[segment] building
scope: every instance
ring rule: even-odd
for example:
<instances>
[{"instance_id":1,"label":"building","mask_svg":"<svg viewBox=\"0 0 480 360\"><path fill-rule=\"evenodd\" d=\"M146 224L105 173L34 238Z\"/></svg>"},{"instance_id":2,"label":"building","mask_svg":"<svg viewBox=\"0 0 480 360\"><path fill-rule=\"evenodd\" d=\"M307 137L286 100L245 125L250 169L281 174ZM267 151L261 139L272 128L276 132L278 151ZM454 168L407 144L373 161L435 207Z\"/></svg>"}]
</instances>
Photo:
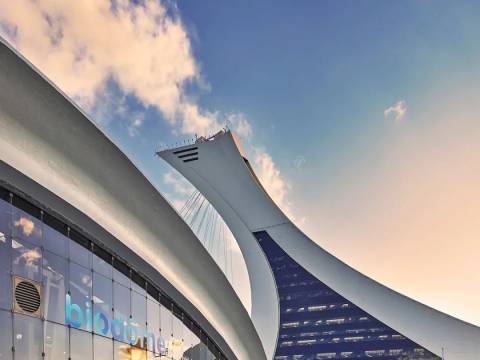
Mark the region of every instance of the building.
<instances>
[{"instance_id":1,"label":"building","mask_svg":"<svg viewBox=\"0 0 480 360\"><path fill-rule=\"evenodd\" d=\"M234 133L224 130L209 138L201 138L191 145L161 151L157 154L180 172L200 191L217 210L232 231L244 255L252 290L252 319L262 341L268 358L278 360L311 359L377 359L386 360L411 359L424 360L442 358L456 360L476 360L480 358L480 328L454 318L404 296L363 275L327 252L303 234L275 204L263 188L250 165L241 143Z\"/></svg>"},{"instance_id":2,"label":"building","mask_svg":"<svg viewBox=\"0 0 480 360\"><path fill-rule=\"evenodd\" d=\"M188 226L134 165L75 105L7 44L0 42L0 322L3 330L0 336L0 359L143 360L157 359L208 360L244 360L377 359L381 360L432 359L477 360L480 353L479 328L432 309L387 288L349 267L314 243L295 227L270 198L255 175L239 140L232 132L224 130L210 138L200 138L193 144L157 153L186 177L219 212L238 241L246 262L252 289L252 313L250 317L225 277Z\"/></svg>"},{"instance_id":3,"label":"building","mask_svg":"<svg viewBox=\"0 0 480 360\"><path fill-rule=\"evenodd\" d=\"M30 64L1 40L0 45L0 322L2 329L0 336L0 360L69 359L76 360L165 359L266 359L261 342L248 314L223 274L186 224L132 163L88 118Z\"/></svg>"}]
</instances>

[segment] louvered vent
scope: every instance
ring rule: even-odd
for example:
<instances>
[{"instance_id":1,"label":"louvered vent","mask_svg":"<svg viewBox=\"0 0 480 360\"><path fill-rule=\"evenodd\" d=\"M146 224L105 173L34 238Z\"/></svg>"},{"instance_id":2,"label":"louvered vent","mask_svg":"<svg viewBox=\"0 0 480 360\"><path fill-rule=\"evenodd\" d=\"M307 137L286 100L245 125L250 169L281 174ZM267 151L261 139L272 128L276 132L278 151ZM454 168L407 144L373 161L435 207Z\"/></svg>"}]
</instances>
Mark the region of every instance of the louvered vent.
<instances>
[{"instance_id":1,"label":"louvered vent","mask_svg":"<svg viewBox=\"0 0 480 360\"><path fill-rule=\"evenodd\" d=\"M39 317L41 316L41 284L25 279L18 277L14 277L14 308L15 312L17 312Z\"/></svg>"},{"instance_id":2,"label":"louvered vent","mask_svg":"<svg viewBox=\"0 0 480 360\"><path fill-rule=\"evenodd\" d=\"M185 163L198 160L198 147L193 147L189 148L175 151L172 153L174 154Z\"/></svg>"}]
</instances>

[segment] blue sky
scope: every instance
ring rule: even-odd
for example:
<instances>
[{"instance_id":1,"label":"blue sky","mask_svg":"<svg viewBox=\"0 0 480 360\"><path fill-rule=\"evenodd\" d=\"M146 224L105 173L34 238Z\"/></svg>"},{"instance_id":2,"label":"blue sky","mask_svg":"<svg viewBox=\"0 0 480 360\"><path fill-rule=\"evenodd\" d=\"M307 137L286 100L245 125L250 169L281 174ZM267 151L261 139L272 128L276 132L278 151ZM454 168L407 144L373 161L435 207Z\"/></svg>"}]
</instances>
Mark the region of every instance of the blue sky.
<instances>
[{"instance_id":1,"label":"blue sky","mask_svg":"<svg viewBox=\"0 0 480 360\"><path fill-rule=\"evenodd\" d=\"M234 2L217 1L137 2L100 0L90 8L75 3L51 5L46 1L19 0L13 3L1 0L0 33L79 104L177 207L188 197L188 185L152 154L159 144L171 144L199 134L212 132L226 122L242 135L256 170L281 207L295 217L295 222L325 248L367 274L408 295L476 324L480 324L480 279L471 275L477 272L480 258L480 191L477 185L480 178L480 107L480 21L480 4L476 1L254 1Z\"/></svg>"}]
</instances>

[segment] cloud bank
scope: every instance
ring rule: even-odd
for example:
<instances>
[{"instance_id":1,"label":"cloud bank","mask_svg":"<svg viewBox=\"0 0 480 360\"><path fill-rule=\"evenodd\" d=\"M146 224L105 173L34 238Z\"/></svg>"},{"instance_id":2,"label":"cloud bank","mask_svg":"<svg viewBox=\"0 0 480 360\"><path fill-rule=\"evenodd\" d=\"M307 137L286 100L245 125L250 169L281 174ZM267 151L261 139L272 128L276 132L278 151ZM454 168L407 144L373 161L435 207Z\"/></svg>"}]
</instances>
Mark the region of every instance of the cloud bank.
<instances>
[{"instance_id":1,"label":"cloud bank","mask_svg":"<svg viewBox=\"0 0 480 360\"><path fill-rule=\"evenodd\" d=\"M134 95L144 107L155 106L170 124L178 127L182 133L205 133L219 127L218 114L204 110L188 98L185 87L191 84L202 86L199 67L192 54L192 47L186 30L182 23L177 8L171 4L152 0L145 0L137 4L124 0L73 1L29 0L6 1L0 0L0 31L14 46L57 85L87 111L99 105L98 100L110 95L107 91L107 83L113 80L123 94ZM141 125L138 119L133 124L133 131Z\"/></svg>"},{"instance_id":2,"label":"cloud bank","mask_svg":"<svg viewBox=\"0 0 480 360\"><path fill-rule=\"evenodd\" d=\"M145 119L144 111L130 109L126 97L134 97L146 110L150 107L157 109L171 126L175 134L211 134L226 125L248 141L252 138L252 126L244 114L235 112L224 114L214 110L203 109L189 95L187 88L206 88L200 68L192 52L192 43L175 4L166 1L144 0L136 3L126 0L108 0L86 1L18 0L14 1L0 0L0 34L10 42L32 63L95 119L97 123L104 124L116 117L128 121L126 131L130 137L139 136ZM278 205L291 215L290 206L286 199L290 187L281 175L271 156L263 149L252 147L255 165L262 183ZM173 193L185 198L184 184L169 173L164 178L165 185L173 185ZM182 203L181 198L172 201L178 205Z\"/></svg>"}]
</instances>

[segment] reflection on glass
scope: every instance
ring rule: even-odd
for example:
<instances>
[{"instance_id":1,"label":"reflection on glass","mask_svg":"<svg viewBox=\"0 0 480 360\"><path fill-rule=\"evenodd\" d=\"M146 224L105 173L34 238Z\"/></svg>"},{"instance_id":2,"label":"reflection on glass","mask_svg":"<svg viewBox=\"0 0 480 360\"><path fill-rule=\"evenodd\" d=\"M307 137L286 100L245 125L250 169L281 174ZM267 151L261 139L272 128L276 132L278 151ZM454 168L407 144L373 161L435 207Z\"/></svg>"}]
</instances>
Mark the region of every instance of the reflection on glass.
<instances>
[{"instance_id":1,"label":"reflection on glass","mask_svg":"<svg viewBox=\"0 0 480 360\"><path fill-rule=\"evenodd\" d=\"M44 324L44 344L45 360L62 360L68 359L68 328L63 325L61 325L45 321Z\"/></svg>"},{"instance_id":2,"label":"reflection on glass","mask_svg":"<svg viewBox=\"0 0 480 360\"><path fill-rule=\"evenodd\" d=\"M12 300L11 299L11 278L10 274L11 260L11 241L8 237L2 239L0 233L0 309L10 309Z\"/></svg>"},{"instance_id":3,"label":"reflection on glass","mask_svg":"<svg viewBox=\"0 0 480 360\"><path fill-rule=\"evenodd\" d=\"M131 346L133 347L130 348L131 352L131 360L147 360L147 351L143 349Z\"/></svg>"},{"instance_id":4,"label":"reflection on glass","mask_svg":"<svg viewBox=\"0 0 480 360\"><path fill-rule=\"evenodd\" d=\"M169 346L171 357L176 360L181 360L184 351L183 336L183 330L184 326L181 320L177 317L173 315L173 337L170 342Z\"/></svg>"},{"instance_id":5,"label":"reflection on glass","mask_svg":"<svg viewBox=\"0 0 480 360\"><path fill-rule=\"evenodd\" d=\"M13 237L22 240L26 240L37 245L41 245L42 235L42 223L37 219L26 213L22 211L17 208L13 208Z\"/></svg>"},{"instance_id":6,"label":"reflection on glass","mask_svg":"<svg viewBox=\"0 0 480 360\"><path fill-rule=\"evenodd\" d=\"M172 323L173 321L173 316L171 311L163 306L160 307L161 330L162 337L167 341L168 340L172 337L173 333Z\"/></svg>"},{"instance_id":7,"label":"reflection on glass","mask_svg":"<svg viewBox=\"0 0 480 360\"><path fill-rule=\"evenodd\" d=\"M131 360L131 346L127 344L115 341L114 342L114 360Z\"/></svg>"},{"instance_id":8,"label":"reflection on glass","mask_svg":"<svg viewBox=\"0 0 480 360\"><path fill-rule=\"evenodd\" d=\"M94 360L112 360L113 358L113 341L110 339L101 336L95 335L94 336Z\"/></svg>"},{"instance_id":9,"label":"reflection on glass","mask_svg":"<svg viewBox=\"0 0 480 360\"><path fill-rule=\"evenodd\" d=\"M113 292L114 318L117 324L112 323L112 334L114 338L123 341L128 342L127 334L125 334L125 328L127 327L130 316L130 289L125 287L119 283L113 282Z\"/></svg>"},{"instance_id":10,"label":"reflection on glass","mask_svg":"<svg viewBox=\"0 0 480 360\"><path fill-rule=\"evenodd\" d=\"M113 274L112 273L112 269L113 269L111 265L102 259L97 256L97 255L93 254L92 256L93 266L94 271L95 271L110 279L112 279Z\"/></svg>"},{"instance_id":11,"label":"reflection on glass","mask_svg":"<svg viewBox=\"0 0 480 360\"><path fill-rule=\"evenodd\" d=\"M0 272L0 309L3 309L10 310L12 305L12 300L11 295L12 291L11 286L11 277L9 273Z\"/></svg>"},{"instance_id":12,"label":"reflection on glass","mask_svg":"<svg viewBox=\"0 0 480 360\"><path fill-rule=\"evenodd\" d=\"M24 241L15 239L12 239L11 247L12 251L12 271L16 274L32 280L40 282L42 277L41 271L42 255L40 247Z\"/></svg>"},{"instance_id":13,"label":"reflection on glass","mask_svg":"<svg viewBox=\"0 0 480 360\"><path fill-rule=\"evenodd\" d=\"M146 296L146 290L133 281L131 281L131 288L138 293L144 295L142 296Z\"/></svg>"},{"instance_id":14,"label":"reflection on glass","mask_svg":"<svg viewBox=\"0 0 480 360\"><path fill-rule=\"evenodd\" d=\"M91 261L92 254L89 250L82 246L72 240L69 240L69 259L74 262L86 268L90 269L92 268Z\"/></svg>"},{"instance_id":15,"label":"reflection on glass","mask_svg":"<svg viewBox=\"0 0 480 360\"><path fill-rule=\"evenodd\" d=\"M160 306L157 301L147 300L147 320L148 324L147 328L148 334L153 334L154 337L148 336L147 339L147 350L156 352L157 354L160 350L157 348L156 339L159 339L160 333Z\"/></svg>"},{"instance_id":16,"label":"reflection on glass","mask_svg":"<svg viewBox=\"0 0 480 360\"><path fill-rule=\"evenodd\" d=\"M146 296L139 294L135 291L131 290L131 301L132 323L133 331L131 331L131 344L143 348L144 346L144 339L142 334L146 333L145 332L146 322Z\"/></svg>"},{"instance_id":17,"label":"reflection on glass","mask_svg":"<svg viewBox=\"0 0 480 360\"><path fill-rule=\"evenodd\" d=\"M63 257L67 257L66 246L67 248L68 238L55 230L44 224L44 248L54 253Z\"/></svg>"},{"instance_id":18,"label":"reflection on glass","mask_svg":"<svg viewBox=\"0 0 480 360\"><path fill-rule=\"evenodd\" d=\"M79 306L83 315L83 317L80 328L86 330L91 330L91 320L92 313L91 309L92 289L92 272L89 270L70 261L70 273L69 289L71 297L71 303ZM77 316L75 311L72 309L69 314L73 320L80 320L75 318ZM87 319L87 313L91 316ZM85 311L90 308L90 311Z\"/></svg>"},{"instance_id":19,"label":"reflection on glass","mask_svg":"<svg viewBox=\"0 0 480 360\"><path fill-rule=\"evenodd\" d=\"M207 348L169 309L162 306L140 286L89 250L74 242L55 230L17 209L13 216L13 207L0 199L0 324L5 335L0 337L0 360L38 359L49 360L114 360L151 360L155 359L182 360L205 360L214 358ZM42 297L45 320L11 313L11 272L44 284ZM115 326L123 331L120 341L112 341L111 337L115 332ZM142 278L138 273L132 273L132 278L141 284ZM106 316L100 317L96 329L94 315L100 313ZM70 317L71 328L64 326L67 313ZM128 342L132 332L135 336L132 347ZM96 249L95 253L107 259L109 254L103 254ZM129 268L122 264L122 271L128 272ZM107 321L109 326L105 334L97 329L107 329ZM12 352L12 344L17 351ZM95 335L91 332L110 337ZM80 329L75 328L78 322Z\"/></svg>"},{"instance_id":20,"label":"reflection on glass","mask_svg":"<svg viewBox=\"0 0 480 360\"><path fill-rule=\"evenodd\" d=\"M17 314L14 314L14 336L15 358L20 359L37 360L42 360L43 343L42 324L41 320L39 319Z\"/></svg>"},{"instance_id":21,"label":"reflection on glass","mask_svg":"<svg viewBox=\"0 0 480 360\"><path fill-rule=\"evenodd\" d=\"M11 260L11 240L9 237L5 237L1 232L0 235L0 271L3 272L10 272L11 263L10 258Z\"/></svg>"},{"instance_id":22,"label":"reflection on glass","mask_svg":"<svg viewBox=\"0 0 480 360\"><path fill-rule=\"evenodd\" d=\"M71 360L92 360L92 334L84 331L78 330L71 328L70 331L70 356Z\"/></svg>"},{"instance_id":23,"label":"reflection on glass","mask_svg":"<svg viewBox=\"0 0 480 360\"><path fill-rule=\"evenodd\" d=\"M53 254L45 250L44 255L43 267L44 287L44 305L45 316L47 320L54 321L60 323L64 323L65 319L65 304L66 282L66 260L59 256Z\"/></svg>"},{"instance_id":24,"label":"reflection on glass","mask_svg":"<svg viewBox=\"0 0 480 360\"><path fill-rule=\"evenodd\" d=\"M5 241L5 237L11 236L11 225L12 221L11 206L10 204L0 199L0 242Z\"/></svg>"},{"instance_id":25,"label":"reflection on glass","mask_svg":"<svg viewBox=\"0 0 480 360\"><path fill-rule=\"evenodd\" d=\"M107 278L95 272L93 274L93 314L101 313L106 316L107 319L112 319L112 280ZM111 333L109 330L109 326L108 322L104 323L100 318L94 318L93 328L96 333L102 335L106 336L111 337Z\"/></svg>"},{"instance_id":26,"label":"reflection on glass","mask_svg":"<svg viewBox=\"0 0 480 360\"><path fill-rule=\"evenodd\" d=\"M130 288L130 279L125 275L116 269L113 269L113 279L117 282L125 286L126 287Z\"/></svg>"},{"instance_id":27,"label":"reflection on glass","mask_svg":"<svg viewBox=\"0 0 480 360\"><path fill-rule=\"evenodd\" d=\"M0 323L2 327L2 334L0 337L0 359L5 360L11 360L12 358L12 327L11 313L4 311L0 311Z\"/></svg>"}]
</instances>

